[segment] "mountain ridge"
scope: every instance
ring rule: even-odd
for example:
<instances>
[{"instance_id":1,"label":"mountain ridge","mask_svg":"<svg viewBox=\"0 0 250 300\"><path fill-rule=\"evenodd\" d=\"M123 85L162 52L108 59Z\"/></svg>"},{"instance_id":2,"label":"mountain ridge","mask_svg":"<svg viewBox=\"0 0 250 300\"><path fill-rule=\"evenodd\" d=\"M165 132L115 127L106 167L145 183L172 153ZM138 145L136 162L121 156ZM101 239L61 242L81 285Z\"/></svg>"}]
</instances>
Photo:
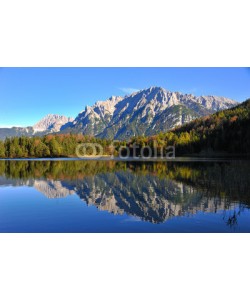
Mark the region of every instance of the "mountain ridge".
<instances>
[{"instance_id":1,"label":"mountain ridge","mask_svg":"<svg viewBox=\"0 0 250 300\"><path fill-rule=\"evenodd\" d=\"M53 114L48 114L33 126L34 131L37 132L43 132L45 131L56 132L60 131L61 127L68 123L73 121L74 119L69 117L61 116L63 115Z\"/></svg>"},{"instance_id":2,"label":"mountain ridge","mask_svg":"<svg viewBox=\"0 0 250 300\"><path fill-rule=\"evenodd\" d=\"M21 127L14 126L10 128L0 128L0 141L2 138L2 140L8 137L12 137L17 136L17 137L24 136L29 136L27 137L46 135L46 134L59 132L62 128L64 128L75 119L56 114L48 114L39 121L34 125L33 126Z\"/></svg>"},{"instance_id":3,"label":"mountain ridge","mask_svg":"<svg viewBox=\"0 0 250 300\"><path fill-rule=\"evenodd\" d=\"M160 87L150 87L124 96L113 96L103 101L96 101L94 105L88 106L77 115L75 119L55 114L49 114L32 126L24 127L0 128L0 139L13 136L37 136L56 133L80 133L84 135L89 135L101 138L120 139L127 139L132 136L149 135L156 134L161 131L168 131L176 127L187 123L199 117L206 116L218 111L236 106L238 102L228 98L216 96L197 96L190 94L185 94L178 92L172 92Z\"/></svg>"},{"instance_id":4,"label":"mountain ridge","mask_svg":"<svg viewBox=\"0 0 250 300\"><path fill-rule=\"evenodd\" d=\"M79 114L71 126L65 132L70 132L86 134L104 138L126 139L129 132L133 135L145 135L154 134L160 131L167 131L177 126L182 125L194 119L202 116L209 115L220 110L230 108L238 104L236 101L224 97L212 96L195 96L191 94L183 94L179 92L171 92L159 87L150 87L150 88L138 91L123 97L116 97L110 98L105 101L98 101L91 107L87 106L84 111ZM104 110L109 104L109 109ZM158 119L162 120L161 124ZM183 114L183 108L185 111Z\"/></svg>"}]
</instances>

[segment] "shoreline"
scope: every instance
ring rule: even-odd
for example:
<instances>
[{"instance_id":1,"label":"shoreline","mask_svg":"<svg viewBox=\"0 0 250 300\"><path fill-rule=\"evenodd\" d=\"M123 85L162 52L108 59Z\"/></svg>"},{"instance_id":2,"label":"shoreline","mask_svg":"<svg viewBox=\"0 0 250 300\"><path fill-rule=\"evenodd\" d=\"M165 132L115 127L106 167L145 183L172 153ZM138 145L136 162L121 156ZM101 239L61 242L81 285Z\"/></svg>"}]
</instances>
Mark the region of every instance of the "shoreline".
<instances>
[{"instance_id":1,"label":"shoreline","mask_svg":"<svg viewBox=\"0 0 250 300\"><path fill-rule=\"evenodd\" d=\"M132 157L130 158L126 158L107 156L85 156L84 158L74 157L64 157L44 158L0 158L0 161L112 161L135 162L214 162L219 161L217 162L236 161L250 161L250 156L217 156L219 157L213 156L209 156L205 157L196 155L198 156L182 156L173 158L169 158L163 157L165 158L158 157L142 158L138 157L136 158Z\"/></svg>"}]
</instances>

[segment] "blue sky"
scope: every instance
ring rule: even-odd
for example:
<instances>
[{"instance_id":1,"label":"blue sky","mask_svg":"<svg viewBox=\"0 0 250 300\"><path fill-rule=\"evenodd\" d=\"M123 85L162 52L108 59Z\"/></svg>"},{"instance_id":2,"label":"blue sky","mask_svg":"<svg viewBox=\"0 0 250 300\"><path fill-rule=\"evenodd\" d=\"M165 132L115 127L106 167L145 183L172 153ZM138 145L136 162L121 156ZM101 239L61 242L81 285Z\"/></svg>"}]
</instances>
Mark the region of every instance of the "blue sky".
<instances>
[{"instance_id":1,"label":"blue sky","mask_svg":"<svg viewBox=\"0 0 250 300\"><path fill-rule=\"evenodd\" d=\"M195 95L215 95L228 97L241 102L250 97L250 68L0 68L0 127L10 127L14 125L23 126L33 125L44 116L50 113L74 117L88 105L92 105L98 100L104 100L113 95L123 95L128 94L134 91L152 86L160 86L171 91L177 91L185 93L191 93Z\"/></svg>"}]
</instances>

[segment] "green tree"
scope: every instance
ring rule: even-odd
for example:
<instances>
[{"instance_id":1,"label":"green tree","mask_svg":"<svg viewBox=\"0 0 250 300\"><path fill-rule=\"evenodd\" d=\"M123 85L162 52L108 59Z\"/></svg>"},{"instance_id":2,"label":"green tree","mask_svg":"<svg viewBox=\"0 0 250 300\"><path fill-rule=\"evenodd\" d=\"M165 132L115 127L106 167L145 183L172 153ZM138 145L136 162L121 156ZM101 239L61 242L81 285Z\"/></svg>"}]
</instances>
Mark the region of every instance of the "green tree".
<instances>
[{"instance_id":1,"label":"green tree","mask_svg":"<svg viewBox=\"0 0 250 300\"><path fill-rule=\"evenodd\" d=\"M36 145L34 150L36 158L37 157L49 157L50 155L50 151L48 147L42 142L41 142Z\"/></svg>"},{"instance_id":2,"label":"green tree","mask_svg":"<svg viewBox=\"0 0 250 300\"><path fill-rule=\"evenodd\" d=\"M50 152L51 156L53 157L57 157L62 155L62 148L58 141L53 138L49 141L48 145Z\"/></svg>"},{"instance_id":3,"label":"green tree","mask_svg":"<svg viewBox=\"0 0 250 300\"><path fill-rule=\"evenodd\" d=\"M3 142L1 140L0 142L0 158L5 158L5 146Z\"/></svg>"}]
</instances>

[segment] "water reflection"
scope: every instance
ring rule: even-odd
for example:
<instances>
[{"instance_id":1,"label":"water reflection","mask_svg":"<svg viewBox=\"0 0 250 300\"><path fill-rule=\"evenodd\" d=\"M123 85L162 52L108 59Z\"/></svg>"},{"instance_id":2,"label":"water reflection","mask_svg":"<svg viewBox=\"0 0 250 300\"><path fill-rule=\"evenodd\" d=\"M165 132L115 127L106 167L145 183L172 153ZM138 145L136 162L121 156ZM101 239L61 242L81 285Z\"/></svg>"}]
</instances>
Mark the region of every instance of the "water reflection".
<instances>
[{"instance_id":1,"label":"water reflection","mask_svg":"<svg viewBox=\"0 0 250 300\"><path fill-rule=\"evenodd\" d=\"M191 216L200 211L212 213L223 210L223 218L226 224L231 227L236 226L242 211L249 208L250 200L249 194L250 188L250 163L245 161L229 162L164 162L144 163L108 161L0 161L0 186L29 186L34 188L50 199L63 198L75 194L89 205L95 206L100 210L120 215L127 214L152 223L162 223L173 217L180 216Z\"/></svg>"}]
</instances>

